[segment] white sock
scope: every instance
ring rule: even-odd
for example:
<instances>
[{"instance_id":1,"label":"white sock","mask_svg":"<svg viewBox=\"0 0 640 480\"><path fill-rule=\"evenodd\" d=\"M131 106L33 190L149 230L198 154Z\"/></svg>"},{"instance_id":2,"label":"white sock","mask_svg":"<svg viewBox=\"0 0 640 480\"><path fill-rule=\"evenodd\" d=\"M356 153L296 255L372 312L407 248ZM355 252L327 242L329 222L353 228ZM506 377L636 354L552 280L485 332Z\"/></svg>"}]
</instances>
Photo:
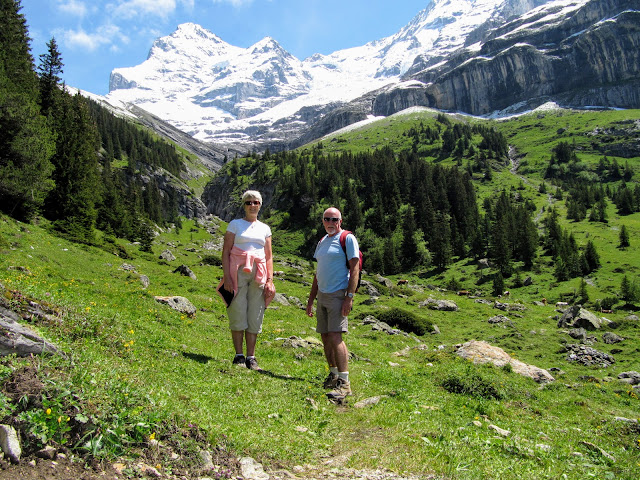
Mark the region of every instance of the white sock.
<instances>
[{"instance_id":1,"label":"white sock","mask_svg":"<svg viewBox=\"0 0 640 480\"><path fill-rule=\"evenodd\" d=\"M349 381L349 373L348 371L346 372L338 372L338 377L348 383Z\"/></svg>"},{"instance_id":2,"label":"white sock","mask_svg":"<svg viewBox=\"0 0 640 480\"><path fill-rule=\"evenodd\" d=\"M336 367L331 366L330 368L330 372L336 375L338 375L338 368Z\"/></svg>"}]
</instances>

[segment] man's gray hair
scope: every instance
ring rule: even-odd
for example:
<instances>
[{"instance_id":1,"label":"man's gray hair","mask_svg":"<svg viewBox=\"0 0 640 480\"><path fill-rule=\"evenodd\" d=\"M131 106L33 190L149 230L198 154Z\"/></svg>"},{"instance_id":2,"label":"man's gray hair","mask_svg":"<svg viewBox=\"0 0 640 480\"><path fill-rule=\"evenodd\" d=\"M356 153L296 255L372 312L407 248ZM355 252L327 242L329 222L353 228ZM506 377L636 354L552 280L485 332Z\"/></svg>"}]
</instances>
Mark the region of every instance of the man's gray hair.
<instances>
[{"instance_id":1,"label":"man's gray hair","mask_svg":"<svg viewBox=\"0 0 640 480\"><path fill-rule=\"evenodd\" d=\"M242 202L246 201L248 199L255 199L259 200L262 205L262 198L261 193L255 190L248 190L243 193L242 198Z\"/></svg>"}]
</instances>

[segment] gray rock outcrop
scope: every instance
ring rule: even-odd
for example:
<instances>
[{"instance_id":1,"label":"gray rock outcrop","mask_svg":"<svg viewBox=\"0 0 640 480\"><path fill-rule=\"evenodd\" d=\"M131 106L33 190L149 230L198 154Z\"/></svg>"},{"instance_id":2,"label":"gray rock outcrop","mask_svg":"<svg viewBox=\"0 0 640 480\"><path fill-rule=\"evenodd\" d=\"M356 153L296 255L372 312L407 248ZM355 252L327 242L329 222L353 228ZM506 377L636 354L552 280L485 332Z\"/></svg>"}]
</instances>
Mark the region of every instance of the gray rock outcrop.
<instances>
[{"instance_id":1,"label":"gray rock outcrop","mask_svg":"<svg viewBox=\"0 0 640 480\"><path fill-rule=\"evenodd\" d=\"M183 313L190 317L195 317L197 309L189 300L184 297L180 296L154 296L155 300L161 303L168 305L175 310L181 313Z\"/></svg>"},{"instance_id":2,"label":"gray rock outcrop","mask_svg":"<svg viewBox=\"0 0 640 480\"><path fill-rule=\"evenodd\" d=\"M604 352L599 351L591 347L585 345L567 344L565 347L567 354L566 361L579 363L585 366L596 366L605 368L611 366L616 360L610 355Z\"/></svg>"},{"instance_id":3,"label":"gray rock outcrop","mask_svg":"<svg viewBox=\"0 0 640 480\"><path fill-rule=\"evenodd\" d=\"M595 330L601 328L606 323L604 319L599 318L594 314L578 305L569 308L564 312L558 321L558 327L563 328L583 328L586 330Z\"/></svg>"},{"instance_id":4,"label":"gray rock outcrop","mask_svg":"<svg viewBox=\"0 0 640 480\"><path fill-rule=\"evenodd\" d=\"M491 363L499 367L510 364L514 372L532 379L539 383L547 383L555 381L554 377L546 370L540 368L535 366L526 364L518 360L514 359L502 349L483 341L473 340L458 346L457 353L460 357L470 360L476 364Z\"/></svg>"},{"instance_id":5,"label":"gray rock outcrop","mask_svg":"<svg viewBox=\"0 0 640 480\"><path fill-rule=\"evenodd\" d=\"M39 355L45 353L64 355L58 347L43 338L31 328L18 322L22 319L17 313L0 306L0 356L4 356L14 354L21 357L32 355Z\"/></svg>"},{"instance_id":6,"label":"gray rock outcrop","mask_svg":"<svg viewBox=\"0 0 640 480\"><path fill-rule=\"evenodd\" d=\"M0 425L0 447L5 456L6 456L14 463L19 463L22 453L21 447L16 430L12 426L4 425Z\"/></svg>"},{"instance_id":7,"label":"gray rock outcrop","mask_svg":"<svg viewBox=\"0 0 640 480\"><path fill-rule=\"evenodd\" d=\"M184 276L187 276L193 279L193 280L197 280L197 276L194 273L188 266L184 265L180 265L180 266L176 268L173 272L174 273L178 273Z\"/></svg>"}]
</instances>

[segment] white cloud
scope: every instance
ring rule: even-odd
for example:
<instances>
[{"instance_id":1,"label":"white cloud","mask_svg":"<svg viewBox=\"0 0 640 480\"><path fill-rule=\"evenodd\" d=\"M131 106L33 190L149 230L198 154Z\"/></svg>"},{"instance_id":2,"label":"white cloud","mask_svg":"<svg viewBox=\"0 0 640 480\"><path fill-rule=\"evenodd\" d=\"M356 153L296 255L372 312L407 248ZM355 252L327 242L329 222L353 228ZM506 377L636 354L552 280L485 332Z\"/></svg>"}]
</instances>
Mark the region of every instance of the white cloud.
<instances>
[{"instance_id":1,"label":"white cloud","mask_svg":"<svg viewBox=\"0 0 640 480\"><path fill-rule=\"evenodd\" d=\"M62 32L62 37L64 44L72 48L78 48L90 51L95 51L105 45L111 45L113 47L117 42L128 43L129 40L127 36L122 34L119 28L114 25L104 25L93 33L88 33L82 29L76 30L66 30Z\"/></svg>"},{"instance_id":2,"label":"white cloud","mask_svg":"<svg viewBox=\"0 0 640 480\"><path fill-rule=\"evenodd\" d=\"M148 15L152 15L166 19L168 17L173 14L176 8L176 0L119 0L113 10L114 18L119 18L130 19L136 17Z\"/></svg>"},{"instance_id":3,"label":"white cloud","mask_svg":"<svg viewBox=\"0 0 640 480\"><path fill-rule=\"evenodd\" d=\"M81 1L75 0L67 0L59 3L59 10L67 14L72 15L79 17L84 17L87 12L87 7L85 3Z\"/></svg>"}]
</instances>

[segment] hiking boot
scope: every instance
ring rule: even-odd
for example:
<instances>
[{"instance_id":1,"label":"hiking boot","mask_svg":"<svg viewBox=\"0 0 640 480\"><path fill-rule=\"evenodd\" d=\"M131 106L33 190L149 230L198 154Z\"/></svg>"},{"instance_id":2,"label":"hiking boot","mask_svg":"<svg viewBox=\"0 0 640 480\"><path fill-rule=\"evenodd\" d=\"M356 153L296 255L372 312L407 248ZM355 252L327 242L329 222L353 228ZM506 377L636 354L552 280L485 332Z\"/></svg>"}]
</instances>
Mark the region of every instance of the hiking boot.
<instances>
[{"instance_id":1,"label":"hiking boot","mask_svg":"<svg viewBox=\"0 0 640 480\"><path fill-rule=\"evenodd\" d=\"M236 356L235 356L232 362L233 365L236 365L244 367L245 365L246 360L244 355L238 355Z\"/></svg>"},{"instance_id":2,"label":"hiking boot","mask_svg":"<svg viewBox=\"0 0 640 480\"><path fill-rule=\"evenodd\" d=\"M338 377L338 375L332 372L329 372L329 373L325 380L324 379L323 388L326 389L331 389L335 388L337 383Z\"/></svg>"},{"instance_id":3,"label":"hiking boot","mask_svg":"<svg viewBox=\"0 0 640 480\"><path fill-rule=\"evenodd\" d=\"M345 400L346 396L352 395L349 382L342 379L338 378L336 383L336 387L331 391L327 393L327 397L331 400L337 401L337 402L341 403Z\"/></svg>"},{"instance_id":4,"label":"hiking boot","mask_svg":"<svg viewBox=\"0 0 640 480\"><path fill-rule=\"evenodd\" d=\"M257 361L255 357L251 357L253 358L247 358L246 361L246 368L250 369L251 370L260 371L262 370L259 366Z\"/></svg>"}]
</instances>

